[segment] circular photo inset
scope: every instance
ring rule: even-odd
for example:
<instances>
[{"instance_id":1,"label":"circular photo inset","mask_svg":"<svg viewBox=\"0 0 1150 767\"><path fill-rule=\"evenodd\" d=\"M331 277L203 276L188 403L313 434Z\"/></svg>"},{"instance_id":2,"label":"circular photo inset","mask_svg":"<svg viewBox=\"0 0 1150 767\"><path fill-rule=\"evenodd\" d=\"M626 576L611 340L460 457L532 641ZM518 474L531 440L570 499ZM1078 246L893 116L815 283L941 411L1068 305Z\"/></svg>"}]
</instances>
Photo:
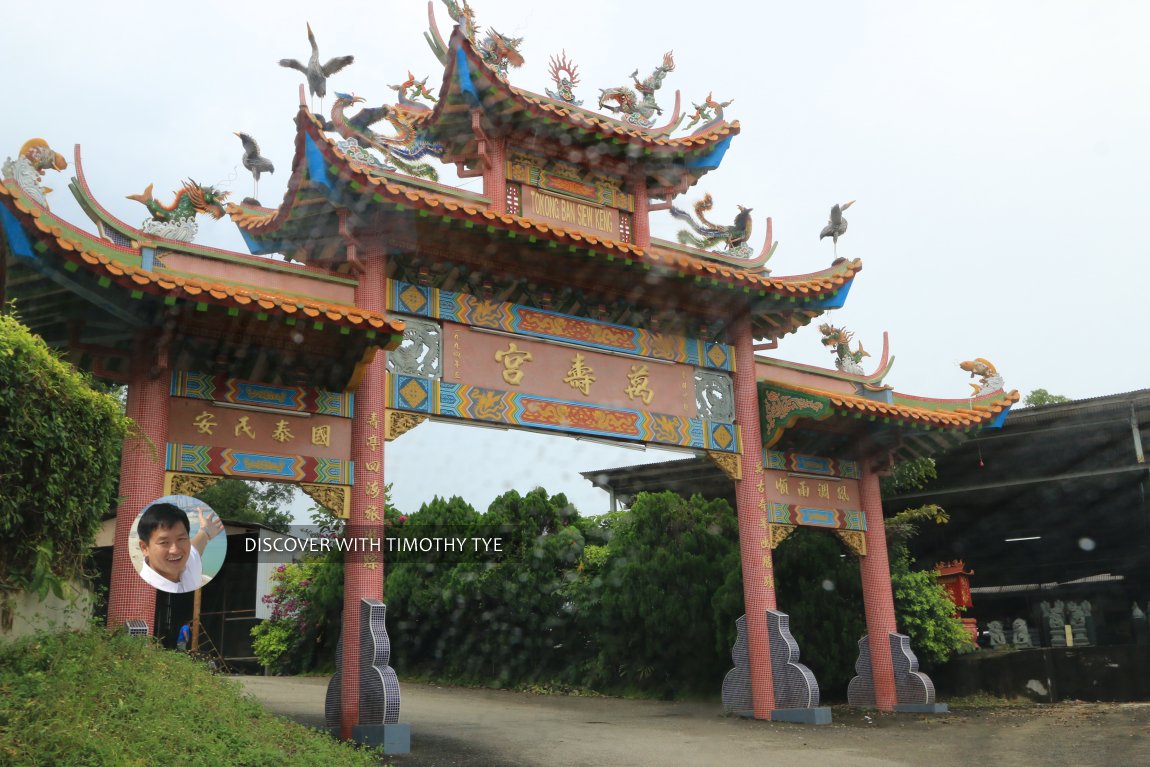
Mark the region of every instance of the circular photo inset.
<instances>
[{"instance_id":1,"label":"circular photo inset","mask_svg":"<svg viewBox=\"0 0 1150 767\"><path fill-rule=\"evenodd\" d=\"M226 557L226 535L221 520L208 505L196 498L184 495L169 495L158 499L147 505L134 521L129 538L129 550L133 565L145 582L159 590L171 593L188 593L199 589L218 573Z\"/></svg>"}]
</instances>

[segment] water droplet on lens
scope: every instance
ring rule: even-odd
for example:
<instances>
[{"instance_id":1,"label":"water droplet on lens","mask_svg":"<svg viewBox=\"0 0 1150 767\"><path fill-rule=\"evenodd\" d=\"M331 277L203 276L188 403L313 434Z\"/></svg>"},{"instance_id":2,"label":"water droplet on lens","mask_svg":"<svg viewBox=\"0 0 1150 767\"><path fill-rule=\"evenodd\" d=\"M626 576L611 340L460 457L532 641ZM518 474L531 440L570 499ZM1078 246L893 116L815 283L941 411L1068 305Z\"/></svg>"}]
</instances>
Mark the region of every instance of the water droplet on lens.
<instances>
[{"instance_id":1,"label":"water droplet on lens","mask_svg":"<svg viewBox=\"0 0 1150 767\"><path fill-rule=\"evenodd\" d=\"M834 582L828 579L822 582L822 588L827 591L835 591L835 586Z\"/></svg>"},{"instance_id":2,"label":"water droplet on lens","mask_svg":"<svg viewBox=\"0 0 1150 767\"><path fill-rule=\"evenodd\" d=\"M1087 537L1079 538L1078 544L1081 549L1085 551L1093 551L1097 545L1093 539Z\"/></svg>"}]
</instances>

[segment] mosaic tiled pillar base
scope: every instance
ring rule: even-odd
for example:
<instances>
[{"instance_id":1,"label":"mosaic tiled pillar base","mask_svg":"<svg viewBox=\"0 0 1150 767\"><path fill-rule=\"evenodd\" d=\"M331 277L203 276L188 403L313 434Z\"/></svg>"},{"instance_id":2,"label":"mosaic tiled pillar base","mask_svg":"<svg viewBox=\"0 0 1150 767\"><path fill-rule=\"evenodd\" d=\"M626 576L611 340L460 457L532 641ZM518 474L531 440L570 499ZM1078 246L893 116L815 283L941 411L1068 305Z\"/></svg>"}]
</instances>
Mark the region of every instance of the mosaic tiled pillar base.
<instances>
[{"instance_id":1,"label":"mosaic tiled pillar base","mask_svg":"<svg viewBox=\"0 0 1150 767\"><path fill-rule=\"evenodd\" d=\"M136 636L145 637L149 635L149 628L147 623L142 620L134 619L127 621L124 626L124 631L130 636Z\"/></svg>"},{"instance_id":2,"label":"mosaic tiled pillar base","mask_svg":"<svg viewBox=\"0 0 1150 767\"><path fill-rule=\"evenodd\" d=\"M352 458L354 462L354 482L351 492L350 514L345 523L345 536L359 540L382 539L385 508L384 453L385 445L385 392L386 355L378 352L366 369L355 395L352 429ZM345 554L344 585L344 602L341 641L356 644L361 635L360 608L363 600L383 601L384 560L382 552L368 551L361 545ZM383 242L375 240L364 244L361 254L364 270L356 290L356 305L369 310L384 311L386 284ZM360 652L350 646L343 655L340 667L342 673L340 738L351 739L354 726L362 724L360 706L364 698L360 690Z\"/></svg>"},{"instance_id":3,"label":"mosaic tiled pillar base","mask_svg":"<svg viewBox=\"0 0 1150 767\"><path fill-rule=\"evenodd\" d=\"M909 636L891 632L888 647L892 657L894 682L898 700L892 710L910 712L937 713L946 712L946 704L937 704L934 686L929 677L918 671L918 661L909 644ZM858 641L859 655L855 665L856 676L850 681L848 688L848 702L852 705L872 707L876 705L869 637L865 636Z\"/></svg>"},{"instance_id":4,"label":"mosaic tiled pillar base","mask_svg":"<svg viewBox=\"0 0 1150 767\"><path fill-rule=\"evenodd\" d=\"M721 697L724 708L727 712L749 717L753 716L753 708L750 667L746 630L746 615L738 617L736 622L737 636L731 652L733 667L726 675L723 680Z\"/></svg>"},{"instance_id":5,"label":"mosaic tiled pillar base","mask_svg":"<svg viewBox=\"0 0 1150 767\"><path fill-rule=\"evenodd\" d=\"M820 695L819 687L815 677L808 667L799 662L800 654L799 646L789 630L789 615L776 610L769 610L767 616L770 639L773 677L776 705L780 708L812 708L818 706Z\"/></svg>"},{"instance_id":6,"label":"mosaic tiled pillar base","mask_svg":"<svg viewBox=\"0 0 1150 767\"><path fill-rule=\"evenodd\" d=\"M131 562L129 548L129 536L136 517L147 504L164 495L164 447L167 442L167 430L170 376L166 367L153 371L154 357L146 342L137 345L132 378L128 387L126 413L137 425L142 435L125 440L122 453L119 489L120 503L117 508L107 625L111 629L123 628L130 621L142 621L149 627L153 626L157 591L140 577Z\"/></svg>"},{"instance_id":7,"label":"mosaic tiled pillar base","mask_svg":"<svg viewBox=\"0 0 1150 767\"><path fill-rule=\"evenodd\" d=\"M357 730L364 734L373 732L372 728L398 724L400 713L400 690L395 671L389 666L390 654L390 643L386 628L386 605L379 600L363 599L360 605L359 665L360 671L359 684L358 721L353 728L353 737ZM342 728L342 720L344 640L342 636L337 646L336 673L329 683L325 703L325 717L328 728ZM402 753L394 735L402 728L395 728L389 743L389 753ZM355 740L365 740L361 736Z\"/></svg>"},{"instance_id":8,"label":"mosaic tiled pillar base","mask_svg":"<svg viewBox=\"0 0 1150 767\"><path fill-rule=\"evenodd\" d=\"M879 710L892 711L897 702L892 659L887 637L897 632L885 535L885 531L878 474L861 461L861 474L859 485L861 505L866 519L865 535L867 555L860 557L860 565L867 630L870 641L871 678L875 705Z\"/></svg>"},{"instance_id":9,"label":"mosaic tiled pillar base","mask_svg":"<svg viewBox=\"0 0 1150 767\"><path fill-rule=\"evenodd\" d=\"M742 480L736 480L736 497L746 618L745 622L754 717L760 719L770 719L772 710L776 707L771 665L771 649L766 614L777 607L771 548L762 544L767 536L765 487L762 462L759 411L751 326L748 315L743 315L732 326L736 366L734 377L734 396L736 420L743 432L743 451L741 457Z\"/></svg>"},{"instance_id":10,"label":"mosaic tiled pillar base","mask_svg":"<svg viewBox=\"0 0 1150 767\"><path fill-rule=\"evenodd\" d=\"M770 639L772 675L774 690L775 709L771 713L770 719L816 724L830 724L831 712L826 708L819 708L819 688L816 680L809 668L799 662L800 650L789 630L789 615L776 610L768 610L767 621ZM725 677L722 690L722 699L725 710L743 716L752 716L753 710L748 649L746 638L746 617L742 616L736 621L737 637L731 653L734 667Z\"/></svg>"}]
</instances>

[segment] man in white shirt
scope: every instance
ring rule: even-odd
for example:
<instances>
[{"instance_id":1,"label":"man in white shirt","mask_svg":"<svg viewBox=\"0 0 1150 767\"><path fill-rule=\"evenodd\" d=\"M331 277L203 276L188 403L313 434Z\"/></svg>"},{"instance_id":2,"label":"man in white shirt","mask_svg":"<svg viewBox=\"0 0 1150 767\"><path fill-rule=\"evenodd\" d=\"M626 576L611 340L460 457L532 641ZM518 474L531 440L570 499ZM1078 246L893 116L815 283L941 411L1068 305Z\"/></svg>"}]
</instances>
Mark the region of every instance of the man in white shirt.
<instances>
[{"instance_id":1,"label":"man in white shirt","mask_svg":"<svg viewBox=\"0 0 1150 767\"><path fill-rule=\"evenodd\" d=\"M223 530L223 524L213 512L204 513L204 509L198 509L199 529L195 536L190 536L190 523L187 513L177 506L169 503L152 504L141 516L138 525L139 542L145 562L139 574L148 583L159 590L172 593L185 593L194 591L204 585L201 556L209 541Z\"/></svg>"}]
</instances>

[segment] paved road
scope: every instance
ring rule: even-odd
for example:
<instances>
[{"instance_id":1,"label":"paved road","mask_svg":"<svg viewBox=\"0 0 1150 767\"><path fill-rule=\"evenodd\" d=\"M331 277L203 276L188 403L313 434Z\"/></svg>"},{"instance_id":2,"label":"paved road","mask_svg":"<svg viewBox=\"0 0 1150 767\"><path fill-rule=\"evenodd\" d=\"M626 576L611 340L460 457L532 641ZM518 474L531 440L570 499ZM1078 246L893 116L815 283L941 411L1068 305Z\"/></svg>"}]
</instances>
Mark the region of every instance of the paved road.
<instances>
[{"instance_id":1,"label":"paved road","mask_svg":"<svg viewBox=\"0 0 1150 767\"><path fill-rule=\"evenodd\" d=\"M671 765L722 765L726 767L789 765L872 767L921 766L935 767L1069 765L1150 765L1150 704L1067 704L1037 708L957 713L938 717L890 715L836 707L834 725L817 727L743 720L724 716L716 704L582 698L404 684L402 720L412 724L413 754L392 758L397 767L571 767L589 765L632 765L636 767L667 767ZM313 726L322 726L325 679L305 678L242 677L242 684L272 711Z\"/></svg>"}]
</instances>

